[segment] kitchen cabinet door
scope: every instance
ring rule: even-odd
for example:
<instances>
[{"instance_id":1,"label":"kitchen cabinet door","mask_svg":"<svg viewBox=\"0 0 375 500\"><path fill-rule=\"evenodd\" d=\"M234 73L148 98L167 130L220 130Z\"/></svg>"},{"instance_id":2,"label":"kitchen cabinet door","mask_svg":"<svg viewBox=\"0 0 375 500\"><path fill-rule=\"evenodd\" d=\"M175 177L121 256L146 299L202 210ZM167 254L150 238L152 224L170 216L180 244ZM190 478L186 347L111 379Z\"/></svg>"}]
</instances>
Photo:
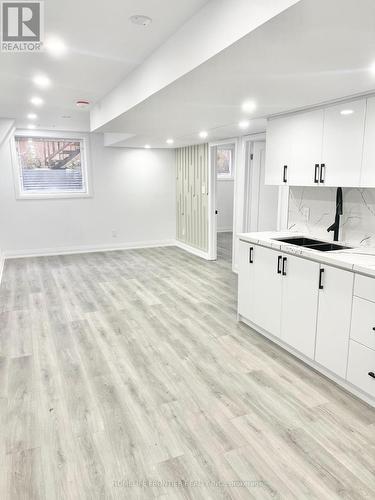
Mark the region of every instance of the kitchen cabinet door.
<instances>
[{"instance_id":1,"label":"kitchen cabinet door","mask_svg":"<svg viewBox=\"0 0 375 500\"><path fill-rule=\"evenodd\" d=\"M289 255L285 255L286 261L285 271L286 275L283 276L282 285L281 339L288 344L309 358L314 359L318 298L319 272L320 267L319 263L313 262L302 258Z\"/></svg>"},{"instance_id":2,"label":"kitchen cabinet door","mask_svg":"<svg viewBox=\"0 0 375 500\"><path fill-rule=\"evenodd\" d=\"M360 187L375 187L375 139L374 141L375 133L375 97L367 98L367 104L365 128L363 156L361 176Z\"/></svg>"},{"instance_id":3,"label":"kitchen cabinet door","mask_svg":"<svg viewBox=\"0 0 375 500\"><path fill-rule=\"evenodd\" d=\"M242 316L250 320L251 320L253 307L254 283L254 245L248 242L240 241L239 244L239 262L238 285L238 313Z\"/></svg>"},{"instance_id":4,"label":"kitchen cabinet door","mask_svg":"<svg viewBox=\"0 0 375 500\"><path fill-rule=\"evenodd\" d=\"M282 289L281 268L281 253L261 246L256 246L254 253L254 288L255 292L253 298L252 322L273 335L280 337L281 300Z\"/></svg>"},{"instance_id":5,"label":"kitchen cabinet door","mask_svg":"<svg viewBox=\"0 0 375 500\"><path fill-rule=\"evenodd\" d=\"M366 101L363 99L328 107L324 110L324 122L322 162L325 166L323 174L324 185L330 186L353 187L360 185L365 119Z\"/></svg>"},{"instance_id":6,"label":"kitchen cabinet door","mask_svg":"<svg viewBox=\"0 0 375 500\"><path fill-rule=\"evenodd\" d=\"M353 295L353 285L354 277L353 273L325 265L321 265L321 284L319 292L319 300L315 360L329 370L345 379L349 342L352 303Z\"/></svg>"},{"instance_id":7,"label":"kitchen cabinet door","mask_svg":"<svg viewBox=\"0 0 375 500\"><path fill-rule=\"evenodd\" d=\"M265 179L265 184L272 185L279 185L288 184L288 178L291 166L292 139L293 135L293 117L284 117L275 119L269 120L267 124L266 143L266 156Z\"/></svg>"},{"instance_id":8,"label":"kitchen cabinet door","mask_svg":"<svg viewBox=\"0 0 375 500\"><path fill-rule=\"evenodd\" d=\"M319 184L320 174L320 166L322 159L323 121L324 111L321 109L294 115L293 120L292 155L289 177L289 184L297 186L314 186Z\"/></svg>"}]
</instances>

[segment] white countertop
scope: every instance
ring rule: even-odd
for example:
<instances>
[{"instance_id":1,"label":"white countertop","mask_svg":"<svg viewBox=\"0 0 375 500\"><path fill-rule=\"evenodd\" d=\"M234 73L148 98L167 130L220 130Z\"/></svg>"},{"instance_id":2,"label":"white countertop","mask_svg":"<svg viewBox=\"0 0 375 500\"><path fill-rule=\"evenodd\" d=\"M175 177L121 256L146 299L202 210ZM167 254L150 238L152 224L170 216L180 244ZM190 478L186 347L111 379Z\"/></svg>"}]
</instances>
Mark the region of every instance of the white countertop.
<instances>
[{"instance_id":1,"label":"white countertop","mask_svg":"<svg viewBox=\"0 0 375 500\"><path fill-rule=\"evenodd\" d=\"M241 233L237 235L241 240L282 251L282 252L300 256L307 259L323 263L344 269L375 277L375 248L371 247L358 247L349 249L326 252L293 245L284 242L276 241L280 238L293 237L302 237L315 239L329 243L335 243L348 246L346 243L338 242L334 242L330 239L314 238L314 236L292 231L285 231L281 232L265 232Z\"/></svg>"}]
</instances>

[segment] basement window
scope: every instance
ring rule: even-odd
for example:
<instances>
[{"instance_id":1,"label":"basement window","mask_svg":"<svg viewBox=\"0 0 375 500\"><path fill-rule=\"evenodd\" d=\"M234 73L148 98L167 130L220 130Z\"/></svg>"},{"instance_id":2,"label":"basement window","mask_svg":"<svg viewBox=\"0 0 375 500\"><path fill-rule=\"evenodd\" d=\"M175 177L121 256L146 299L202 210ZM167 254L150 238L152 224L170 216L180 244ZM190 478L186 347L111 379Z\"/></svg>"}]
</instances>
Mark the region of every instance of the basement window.
<instances>
[{"instance_id":1,"label":"basement window","mask_svg":"<svg viewBox=\"0 0 375 500\"><path fill-rule=\"evenodd\" d=\"M86 147L86 138L82 137L52 134L45 135L15 134L15 149L16 185L18 197L23 198L38 198L83 197L89 195L87 182Z\"/></svg>"},{"instance_id":2,"label":"basement window","mask_svg":"<svg viewBox=\"0 0 375 500\"><path fill-rule=\"evenodd\" d=\"M221 144L216 147L216 166L217 176L218 180L227 180L233 179L234 175L234 166L235 146L232 142L231 144Z\"/></svg>"}]
</instances>

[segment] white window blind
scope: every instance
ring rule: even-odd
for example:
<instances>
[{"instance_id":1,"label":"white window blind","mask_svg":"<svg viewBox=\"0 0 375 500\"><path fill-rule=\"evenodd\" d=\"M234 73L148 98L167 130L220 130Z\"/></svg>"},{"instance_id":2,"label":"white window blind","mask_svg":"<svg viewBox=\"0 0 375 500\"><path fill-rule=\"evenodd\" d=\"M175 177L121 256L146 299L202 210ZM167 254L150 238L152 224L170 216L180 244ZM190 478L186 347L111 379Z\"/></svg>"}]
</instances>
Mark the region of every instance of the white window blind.
<instances>
[{"instance_id":1,"label":"white window blind","mask_svg":"<svg viewBox=\"0 0 375 500\"><path fill-rule=\"evenodd\" d=\"M44 194L48 195L76 193L87 193L86 170L83 159L83 140L52 137L16 136L15 140L17 155L20 186L20 195Z\"/></svg>"}]
</instances>

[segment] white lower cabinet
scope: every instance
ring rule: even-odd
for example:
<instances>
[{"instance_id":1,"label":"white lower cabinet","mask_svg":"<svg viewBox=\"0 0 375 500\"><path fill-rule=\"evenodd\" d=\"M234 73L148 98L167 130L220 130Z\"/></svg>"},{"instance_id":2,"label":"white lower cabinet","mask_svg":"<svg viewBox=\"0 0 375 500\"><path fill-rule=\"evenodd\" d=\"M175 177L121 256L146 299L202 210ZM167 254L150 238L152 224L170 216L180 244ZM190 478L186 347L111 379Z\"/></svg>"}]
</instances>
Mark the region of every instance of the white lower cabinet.
<instances>
[{"instance_id":1,"label":"white lower cabinet","mask_svg":"<svg viewBox=\"0 0 375 500\"><path fill-rule=\"evenodd\" d=\"M245 319L263 331L281 339L285 345L290 347L317 363L316 367L322 366L345 381L345 379L375 400L375 302L367 298L375 299L375 279L370 278L273 249L241 241L240 246L238 313Z\"/></svg>"},{"instance_id":2,"label":"white lower cabinet","mask_svg":"<svg viewBox=\"0 0 375 500\"><path fill-rule=\"evenodd\" d=\"M317 328L315 360L329 370L343 378L346 376L346 371L349 341L350 325L353 291L353 285L354 277L353 273L329 266L322 265L320 270L321 276L320 283Z\"/></svg>"},{"instance_id":3,"label":"white lower cabinet","mask_svg":"<svg viewBox=\"0 0 375 500\"><path fill-rule=\"evenodd\" d=\"M258 246L255 248L254 263L254 286L255 292L253 296L253 307L251 321L273 335L280 337L280 331L281 302L282 292L281 265L281 254L274 250L267 248Z\"/></svg>"},{"instance_id":4,"label":"white lower cabinet","mask_svg":"<svg viewBox=\"0 0 375 500\"><path fill-rule=\"evenodd\" d=\"M251 318L253 309L254 281L253 277L254 271L253 259L254 245L240 240L239 245L239 264L238 287L238 313L247 318Z\"/></svg>"},{"instance_id":5,"label":"white lower cabinet","mask_svg":"<svg viewBox=\"0 0 375 500\"><path fill-rule=\"evenodd\" d=\"M354 297L353 302L353 310L350 337L354 340L370 348L375 350L375 303L358 297Z\"/></svg>"},{"instance_id":6,"label":"white lower cabinet","mask_svg":"<svg viewBox=\"0 0 375 500\"><path fill-rule=\"evenodd\" d=\"M309 358L314 358L318 296L319 271L320 265L318 263L301 258L288 255L283 257L286 261L284 268L282 299L281 330L281 339L288 344Z\"/></svg>"},{"instance_id":7,"label":"white lower cabinet","mask_svg":"<svg viewBox=\"0 0 375 500\"><path fill-rule=\"evenodd\" d=\"M347 376L347 380L354 385L371 396L375 398L375 351L358 343L355 341L351 340L350 343Z\"/></svg>"}]
</instances>

